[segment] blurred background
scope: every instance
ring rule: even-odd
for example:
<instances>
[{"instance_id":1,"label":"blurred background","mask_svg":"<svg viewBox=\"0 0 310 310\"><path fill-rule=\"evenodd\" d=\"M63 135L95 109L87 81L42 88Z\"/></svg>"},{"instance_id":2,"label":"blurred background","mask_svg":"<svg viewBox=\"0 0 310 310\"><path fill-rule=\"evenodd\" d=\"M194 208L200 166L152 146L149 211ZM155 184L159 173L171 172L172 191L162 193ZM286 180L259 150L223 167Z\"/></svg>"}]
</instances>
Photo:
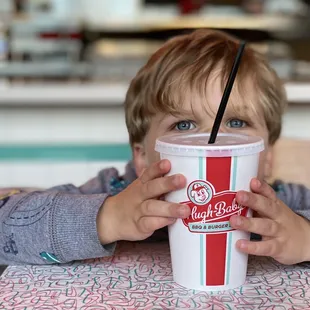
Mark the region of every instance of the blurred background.
<instances>
[{"instance_id":1,"label":"blurred background","mask_svg":"<svg viewBox=\"0 0 310 310\"><path fill-rule=\"evenodd\" d=\"M130 0L0 0L0 187L17 186L33 186L46 187L69 182L79 185L95 175L101 169L113 165L123 172L125 163L131 156L125 124L122 104L130 80L150 55L166 40L174 35L188 32L200 27L222 29L250 42L253 46L263 52L284 81L290 105L284 119L283 137L275 166L276 176L310 183L310 170L302 166L297 170L295 163L303 157L304 163L308 162L310 147L305 141L310 138L310 1L293 0ZM295 156L292 152L297 149L299 153ZM289 167L293 174L286 174Z\"/></svg>"}]
</instances>

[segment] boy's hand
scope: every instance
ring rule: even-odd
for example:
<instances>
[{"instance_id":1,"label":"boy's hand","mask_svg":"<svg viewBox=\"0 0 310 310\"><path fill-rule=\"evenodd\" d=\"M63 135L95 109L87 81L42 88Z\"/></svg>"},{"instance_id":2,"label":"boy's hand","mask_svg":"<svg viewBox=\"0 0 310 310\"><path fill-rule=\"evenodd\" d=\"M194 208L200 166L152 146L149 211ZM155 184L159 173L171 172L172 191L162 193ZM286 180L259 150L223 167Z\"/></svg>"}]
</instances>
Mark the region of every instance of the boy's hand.
<instances>
[{"instance_id":1,"label":"boy's hand","mask_svg":"<svg viewBox=\"0 0 310 310\"><path fill-rule=\"evenodd\" d=\"M277 198L276 194L270 186L255 179L251 181L251 189L253 193L242 191L238 192L235 199L241 204L250 208L258 213L258 218L247 218L239 216L232 216L230 222L233 228L258 234L262 236L262 241L256 241L239 240L236 245L239 250L249 254L272 257L280 263L288 265L310 260L310 223L304 218L296 214L287 206Z\"/></svg>"},{"instance_id":2,"label":"boy's hand","mask_svg":"<svg viewBox=\"0 0 310 310\"><path fill-rule=\"evenodd\" d=\"M159 200L159 197L170 192L181 189L186 186L186 180L183 175L165 176L170 170L171 166L169 160L163 160L152 165L145 170L142 176L136 180L123 191L115 196L108 198L99 211L97 219L97 228L99 238L102 244L106 244L120 240L128 240L132 241L145 239L152 235L154 231L170 224L174 223L177 218L187 218L190 214L190 209L188 206Z\"/></svg>"}]
</instances>

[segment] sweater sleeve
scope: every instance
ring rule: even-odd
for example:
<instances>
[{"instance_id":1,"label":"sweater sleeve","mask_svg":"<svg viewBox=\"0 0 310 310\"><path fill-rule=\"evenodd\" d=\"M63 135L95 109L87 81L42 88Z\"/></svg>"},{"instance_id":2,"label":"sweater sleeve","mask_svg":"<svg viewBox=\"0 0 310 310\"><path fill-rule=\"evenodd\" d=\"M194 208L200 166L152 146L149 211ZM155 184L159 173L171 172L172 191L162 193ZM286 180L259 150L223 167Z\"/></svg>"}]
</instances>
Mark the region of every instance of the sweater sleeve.
<instances>
[{"instance_id":1,"label":"sweater sleeve","mask_svg":"<svg viewBox=\"0 0 310 310\"><path fill-rule=\"evenodd\" d=\"M309 189L303 185L295 184L286 184L282 182L276 181L273 187L276 192L278 197L290 208L296 213L304 217L310 221L310 189Z\"/></svg>"},{"instance_id":2,"label":"sweater sleeve","mask_svg":"<svg viewBox=\"0 0 310 310\"><path fill-rule=\"evenodd\" d=\"M76 187L72 185L57 186L48 190L28 192L14 190L0 196L0 264L32 264L63 263L72 261L113 255L115 244L101 245L97 233L97 225L96 221L98 212L109 194L107 188L109 174L114 175L114 169L100 172L98 176L80 187Z\"/></svg>"}]
</instances>

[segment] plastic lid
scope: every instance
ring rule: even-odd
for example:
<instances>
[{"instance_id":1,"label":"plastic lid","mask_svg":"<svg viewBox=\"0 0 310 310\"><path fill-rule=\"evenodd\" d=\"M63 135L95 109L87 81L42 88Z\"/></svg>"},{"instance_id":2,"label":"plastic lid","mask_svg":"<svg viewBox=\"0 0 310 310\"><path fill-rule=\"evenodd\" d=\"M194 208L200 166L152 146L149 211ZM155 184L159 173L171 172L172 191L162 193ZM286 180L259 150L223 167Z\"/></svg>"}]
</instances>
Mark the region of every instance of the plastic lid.
<instances>
[{"instance_id":1,"label":"plastic lid","mask_svg":"<svg viewBox=\"0 0 310 310\"><path fill-rule=\"evenodd\" d=\"M194 156L199 157L203 156L208 157L219 157L242 156L254 154L258 153L264 150L264 142L262 138L255 136L251 136L236 134L230 134L222 133L218 134L215 144L208 144L210 134L203 133L201 134L191 134L181 135L181 134L166 136L158 138L156 142L155 150L160 153L178 156Z\"/></svg>"}]
</instances>

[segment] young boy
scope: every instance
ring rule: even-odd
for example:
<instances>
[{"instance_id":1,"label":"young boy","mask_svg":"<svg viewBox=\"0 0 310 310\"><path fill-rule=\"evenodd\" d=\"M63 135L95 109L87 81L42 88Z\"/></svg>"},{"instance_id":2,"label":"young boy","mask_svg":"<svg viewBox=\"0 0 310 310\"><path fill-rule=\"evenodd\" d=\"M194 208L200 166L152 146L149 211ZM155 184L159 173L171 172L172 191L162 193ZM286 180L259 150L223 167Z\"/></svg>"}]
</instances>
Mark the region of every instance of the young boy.
<instances>
[{"instance_id":1,"label":"young boy","mask_svg":"<svg viewBox=\"0 0 310 310\"><path fill-rule=\"evenodd\" d=\"M79 188L72 185L59 186L45 191L28 193L15 191L2 197L0 204L0 221L1 225L0 242L0 264L28 263L39 264L70 261L112 255L118 240L142 240L151 236L155 231L173 223L178 218L187 218L191 212L187 206L165 202L159 199L163 194L186 187L185 177L181 175L163 176L170 171L170 163L166 160L159 161L159 154L154 151L155 139L163 135L188 132L210 132L224 87L237 52L239 42L226 34L210 30L198 30L191 34L177 37L167 42L150 59L131 82L125 101L126 121L133 153L133 161L128 164L125 175L121 178L115 169L107 169L99 172L98 176ZM252 254L270 256L284 264L293 264L310 259L310 191L303 186L278 183L274 186L275 191L264 182L271 170L273 145L279 137L281 129L281 119L287 103L280 80L261 55L246 47L220 131L261 136L265 142L265 151L261 154L258 178L251 181L252 193L242 191L237 193L238 202L253 209L258 216L254 219L237 216L231 217L231 224L234 228L248 231L263 236L261 241L240 240L236 245L241 251Z\"/></svg>"}]
</instances>

